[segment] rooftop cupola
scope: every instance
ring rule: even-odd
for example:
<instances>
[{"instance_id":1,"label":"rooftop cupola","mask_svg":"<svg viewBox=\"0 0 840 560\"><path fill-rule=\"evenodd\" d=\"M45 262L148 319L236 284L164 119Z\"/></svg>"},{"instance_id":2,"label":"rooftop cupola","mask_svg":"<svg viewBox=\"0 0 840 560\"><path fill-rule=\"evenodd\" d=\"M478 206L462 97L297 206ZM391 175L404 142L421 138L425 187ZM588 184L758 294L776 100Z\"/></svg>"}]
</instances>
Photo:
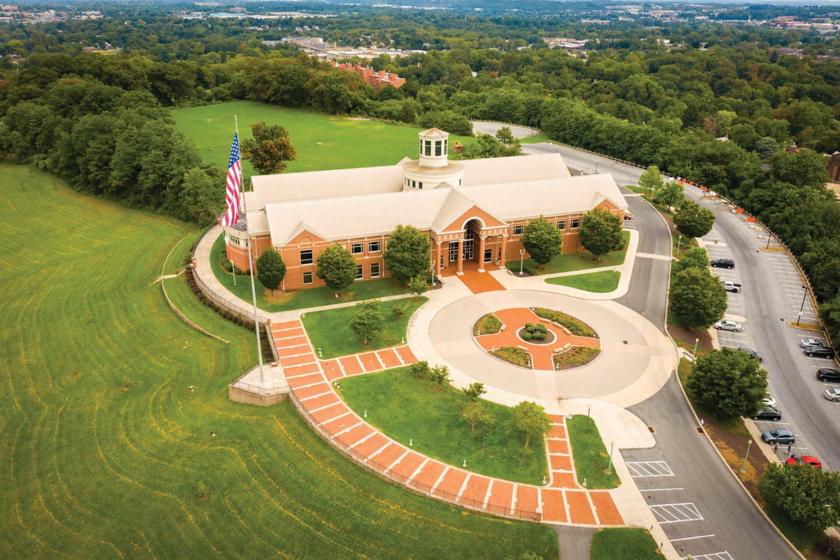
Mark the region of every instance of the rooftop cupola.
<instances>
[{"instance_id":1,"label":"rooftop cupola","mask_svg":"<svg viewBox=\"0 0 840 560\"><path fill-rule=\"evenodd\" d=\"M436 128L430 128L419 133L420 152L418 164L422 167L435 168L448 166L448 133Z\"/></svg>"}]
</instances>

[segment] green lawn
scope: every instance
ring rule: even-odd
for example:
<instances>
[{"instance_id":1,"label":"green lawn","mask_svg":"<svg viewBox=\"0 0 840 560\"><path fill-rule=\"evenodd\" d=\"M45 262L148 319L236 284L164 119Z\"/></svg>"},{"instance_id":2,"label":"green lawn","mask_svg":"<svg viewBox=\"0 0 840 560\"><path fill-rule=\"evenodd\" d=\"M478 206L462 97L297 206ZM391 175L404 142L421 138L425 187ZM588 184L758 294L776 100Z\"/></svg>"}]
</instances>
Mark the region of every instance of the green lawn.
<instances>
[{"instance_id":1,"label":"green lawn","mask_svg":"<svg viewBox=\"0 0 840 560\"><path fill-rule=\"evenodd\" d=\"M551 141L547 134L543 132L535 135L520 139L520 144L530 144L547 142L551 142Z\"/></svg>"},{"instance_id":2,"label":"green lawn","mask_svg":"<svg viewBox=\"0 0 840 560\"><path fill-rule=\"evenodd\" d=\"M351 328L351 321L356 311L354 306L308 313L302 316L303 323L314 347L321 350L323 358L331 358L403 344L405 340L408 322L413 313L428 299L423 296L403 299L380 302L379 307L384 319L384 328L380 334L366 345ZM395 309L401 310L401 315L394 314Z\"/></svg>"},{"instance_id":3,"label":"green lawn","mask_svg":"<svg viewBox=\"0 0 840 560\"><path fill-rule=\"evenodd\" d=\"M493 426L471 433L469 425L459 416L466 400L460 392L452 388L441 388L429 381L415 378L409 372L409 368L405 367L367 375L342 379L340 391L347 404L360 414L367 410L367 421L381 429L384 433L405 444L412 443L414 449L449 464L461 466L466 459L468 469L483 474L519 482L541 484L547 473L547 467L543 440L532 441L528 450L523 449L523 436L512 427L512 408L488 402L487 409L493 417Z\"/></svg>"},{"instance_id":4,"label":"green lawn","mask_svg":"<svg viewBox=\"0 0 840 560\"><path fill-rule=\"evenodd\" d=\"M573 452L573 457L578 480L582 483L586 480L587 488L616 488L620 483L614 468L610 468L608 452L596 426L594 421L590 417L578 414L568 419L567 423L569 439Z\"/></svg>"},{"instance_id":5,"label":"green lawn","mask_svg":"<svg viewBox=\"0 0 840 560\"><path fill-rule=\"evenodd\" d=\"M598 531L594 534L590 551L590 560L660 560L664 558L653 538L647 530L638 528L606 528Z\"/></svg>"},{"instance_id":6,"label":"green lawn","mask_svg":"<svg viewBox=\"0 0 840 560\"><path fill-rule=\"evenodd\" d=\"M619 283L621 274L617 271L611 270L609 271L602 271L577 275L556 277L546 279L547 283L566 286L586 291L598 293L604 293L611 292L617 288Z\"/></svg>"},{"instance_id":7,"label":"green lawn","mask_svg":"<svg viewBox=\"0 0 840 560\"><path fill-rule=\"evenodd\" d=\"M334 291L325 286L284 293L277 291L274 299L267 298L265 289L257 282L256 288L257 304L260 309L270 312L298 309L377 298L408 293L408 288L392 278L379 279L354 282L351 286L341 292L337 299ZM211 251L211 269L218 280L231 292L248 303L252 300L250 280L247 276L237 275L235 285L233 275L222 267L222 259L226 260L224 238L221 234L214 244Z\"/></svg>"},{"instance_id":8,"label":"green lawn","mask_svg":"<svg viewBox=\"0 0 840 560\"><path fill-rule=\"evenodd\" d=\"M172 115L179 131L192 140L205 162L226 168L234 130L234 115L238 116L241 139L251 138L250 124L264 121L268 124L278 124L286 128L297 153L297 159L288 165L287 172L294 172L397 164L403 157L418 158L418 128L372 119L328 115L311 111L248 101L232 101L211 105L174 109ZM450 144L458 141L464 144L473 142L473 138L451 135ZM246 177L255 174L249 162L243 158L243 172Z\"/></svg>"},{"instance_id":9,"label":"green lawn","mask_svg":"<svg viewBox=\"0 0 840 560\"><path fill-rule=\"evenodd\" d=\"M227 384L256 361L252 332L228 322L201 305L191 305L187 312L200 324L232 341L228 346L201 335L178 320L165 303L159 286L153 283L169 250L185 235L199 234L192 226L75 193L58 180L27 167L0 165L0 248L5 260L0 272L1 363L3 368L0 413L0 535L0 558L202 558L216 557L347 558L404 558L408 550L414 558L508 558L532 551L545 558L557 558L556 536L552 528L476 514L421 497L387 483L337 453L304 423L289 403L263 408L235 404L227 399ZM174 288L180 303L190 301L188 292Z\"/></svg>"},{"instance_id":10,"label":"green lawn","mask_svg":"<svg viewBox=\"0 0 840 560\"><path fill-rule=\"evenodd\" d=\"M622 249L610 252L603 256L598 260L588 251L564 255L557 255L547 264L540 268L530 259L523 260L523 271L529 275L538 275L551 274L619 265L623 263L625 258L630 236L629 230L622 231L624 245ZM507 260L506 266L512 271L518 274L520 267L520 260Z\"/></svg>"}]
</instances>

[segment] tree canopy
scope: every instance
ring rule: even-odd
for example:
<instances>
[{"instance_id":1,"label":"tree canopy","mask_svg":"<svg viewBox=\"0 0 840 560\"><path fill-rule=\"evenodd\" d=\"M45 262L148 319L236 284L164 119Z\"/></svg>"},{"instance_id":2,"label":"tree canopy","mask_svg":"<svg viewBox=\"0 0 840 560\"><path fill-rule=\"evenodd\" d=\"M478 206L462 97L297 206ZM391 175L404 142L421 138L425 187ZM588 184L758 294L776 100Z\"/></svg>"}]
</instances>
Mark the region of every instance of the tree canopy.
<instances>
[{"instance_id":1,"label":"tree canopy","mask_svg":"<svg viewBox=\"0 0 840 560\"><path fill-rule=\"evenodd\" d=\"M580 228L580 242L583 247L597 257L601 256L611 251L621 249L623 245L622 228L622 219L606 210L596 208L583 216Z\"/></svg>"},{"instance_id":2,"label":"tree canopy","mask_svg":"<svg viewBox=\"0 0 840 560\"><path fill-rule=\"evenodd\" d=\"M522 241L524 247L531 257L533 261L539 265L546 265L551 259L551 258L561 252L563 239L562 234L555 225L549 222L541 216L539 218L532 220L525 226Z\"/></svg>"},{"instance_id":3,"label":"tree canopy","mask_svg":"<svg viewBox=\"0 0 840 560\"><path fill-rule=\"evenodd\" d=\"M286 273L286 266L278 252L273 247L269 247L262 252L258 258L256 263L257 269L257 276L261 284L267 289L274 291L279 287Z\"/></svg>"},{"instance_id":4,"label":"tree canopy","mask_svg":"<svg viewBox=\"0 0 840 560\"><path fill-rule=\"evenodd\" d=\"M691 238L701 237L707 234L711 229L714 223L715 218L713 213L709 210L700 206L696 202L685 200L674 215L673 220L679 231L684 235Z\"/></svg>"},{"instance_id":5,"label":"tree canopy","mask_svg":"<svg viewBox=\"0 0 840 560\"><path fill-rule=\"evenodd\" d=\"M327 286L337 292L351 285L355 279L357 274L357 266L351 254L343 246L337 245L332 245L321 253L317 260L317 268L316 272L317 276L325 282Z\"/></svg>"},{"instance_id":6,"label":"tree canopy","mask_svg":"<svg viewBox=\"0 0 840 560\"><path fill-rule=\"evenodd\" d=\"M413 226L398 225L393 231L388 241L384 256L385 263L390 275L402 283L407 284L412 278L423 277L427 276L431 267L430 254L430 245L428 236Z\"/></svg>"},{"instance_id":7,"label":"tree canopy","mask_svg":"<svg viewBox=\"0 0 840 560\"><path fill-rule=\"evenodd\" d=\"M670 291L670 310L678 324L692 328L706 328L722 318L727 306L727 297L722 283L706 269L689 267L673 275Z\"/></svg>"},{"instance_id":8,"label":"tree canopy","mask_svg":"<svg viewBox=\"0 0 840 560\"><path fill-rule=\"evenodd\" d=\"M282 172L287 166L287 162L296 159L296 152L290 140L288 132L280 125L267 125L264 121L251 125L253 139L245 139L242 143L242 153L261 174L274 174Z\"/></svg>"},{"instance_id":9,"label":"tree canopy","mask_svg":"<svg viewBox=\"0 0 840 560\"><path fill-rule=\"evenodd\" d=\"M724 348L700 357L695 362L693 371L687 382L687 389L703 407L722 419L726 419L739 416L753 416L762 406L762 399L767 395L767 373L761 367L757 359L742 351L730 348Z\"/></svg>"}]
</instances>

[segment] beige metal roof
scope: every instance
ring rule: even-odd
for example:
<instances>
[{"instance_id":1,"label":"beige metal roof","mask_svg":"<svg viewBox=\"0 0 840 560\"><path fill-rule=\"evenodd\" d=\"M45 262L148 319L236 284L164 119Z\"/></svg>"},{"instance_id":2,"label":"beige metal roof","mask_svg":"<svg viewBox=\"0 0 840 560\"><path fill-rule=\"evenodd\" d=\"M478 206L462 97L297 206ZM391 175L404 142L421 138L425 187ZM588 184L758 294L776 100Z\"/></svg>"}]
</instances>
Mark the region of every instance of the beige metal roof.
<instances>
[{"instance_id":1,"label":"beige metal roof","mask_svg":"<svg viewBox=\"0 0 840 560\"><path fill-rule=\"evenodd\" d=\"M273 203L265 204L265 214L274 245L283 245L305 228L330 241L390 233L397 225L411 225L423 230L440 231L474 205L502 220L524 219L540 215L559 215L586 212L606 198L621 209L628 207L611 175L603 174L549 180L492 184L472 187L458 187L442 186L432 190L369 194L360 196Z\"/></svg>"},{"instance_id":2,"label":"beige metal roof","mask_svg":"<svg viewBox=\"0 0 840 560\"><path fill-rule=\"evenodd\" d=\"M467 160L460 161L464 169L464 185L469 186L491 183L518 182L554 178L571 177L561 154L540 154L538 155L529 155Z\"/></svg>"}]
</instances>

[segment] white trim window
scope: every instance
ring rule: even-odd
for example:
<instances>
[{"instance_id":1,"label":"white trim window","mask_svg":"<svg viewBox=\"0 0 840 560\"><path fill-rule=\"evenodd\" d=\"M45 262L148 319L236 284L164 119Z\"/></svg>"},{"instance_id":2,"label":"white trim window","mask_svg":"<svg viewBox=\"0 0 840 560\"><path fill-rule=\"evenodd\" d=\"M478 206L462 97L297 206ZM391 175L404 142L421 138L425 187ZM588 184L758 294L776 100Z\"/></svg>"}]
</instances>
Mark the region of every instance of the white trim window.
<instances>
[{"instance_id":1,"label":"white trim window","mask_svg":"<svg viewBox=\"0 0 840 560\"><path fill-rule=\"evenodd\" d=\"M566 228L566 222L565 220L561 220L557 222L557 229L561 230L565 230Z\"/></svg>"},{"instance_id":2,"label":"white trim window","mask_svg":"<svg viewBox=\"0 0 840 560\"><path fill-rule=\"evenodd\" d=\"M358 280L363 279L363 265L357 263L356 268L356 274L355 279Z\"/></svg>"},{"instance_id":3,"label":"white trim window","mask_svg":"<svg viewBox=\"0 0 840 560\"><path fill-rule=\"evenodd\" d=\"M371 253L376 253L381 251L381 242L377 240L378 241L370 241L368 244L368 252Z\"/></svg>"},{"instance_id":4,"label":"white trim window","mask_svg":"<svg viewBox=\"0 0 840 560\"><path fill-rule=\"evenodd\" d=\"M361 254L364 252L364 248L363 243L352 243L351 246L351 254Z\"/></svg>"},{"instance_id":5,"label":"white trim window","mask_svg":"<svg viewBox=\"0 0 840 560\"><path fill-rule=\"evenodd\" d=\"M523 235L524 233L524 225L514 225L513 228L513 235Z\"/></svg>"},{"instance_id":6,"label":"white trim window","mask_svg":"<svg viewBox=\"0 0 840 560\"><path fill-rule=\"evenodd\" d=\"M306 271L308 272L303 272L302 276L302 280L304 285L312 284L313 282L313 273L310 271Z\"/></svg>"},{"instance_id":7,"label":"white trim window","mask_svg":"<svg viewBox=\"0 0 840 560\"><path fill-rule=\"evenodd\" d=\"M381 272L380 263L376 262L370 264L370 277L373 278L378 278L381 276Z\"/></svg>"},{"instance_id":8,"label":"white trim window","mask_svg":"<svg viewBox=\"0 0 840 560\"><path fill-rule=\"evenodd\" d=\"M576 218L571 220L571 229L576 229L580 227L580 221L582 221L578 218Z\"/></svg>"},{"instance_id":9,"label":"white trim window","mask_svg":"<svg viewBox=\"0 0 840 560\"><path fill-rule=\"evenodd\" d=\"M314 262L312 249L305 250L300 250L300 265L311 264Z\"/></svg>"}]
</instances>

